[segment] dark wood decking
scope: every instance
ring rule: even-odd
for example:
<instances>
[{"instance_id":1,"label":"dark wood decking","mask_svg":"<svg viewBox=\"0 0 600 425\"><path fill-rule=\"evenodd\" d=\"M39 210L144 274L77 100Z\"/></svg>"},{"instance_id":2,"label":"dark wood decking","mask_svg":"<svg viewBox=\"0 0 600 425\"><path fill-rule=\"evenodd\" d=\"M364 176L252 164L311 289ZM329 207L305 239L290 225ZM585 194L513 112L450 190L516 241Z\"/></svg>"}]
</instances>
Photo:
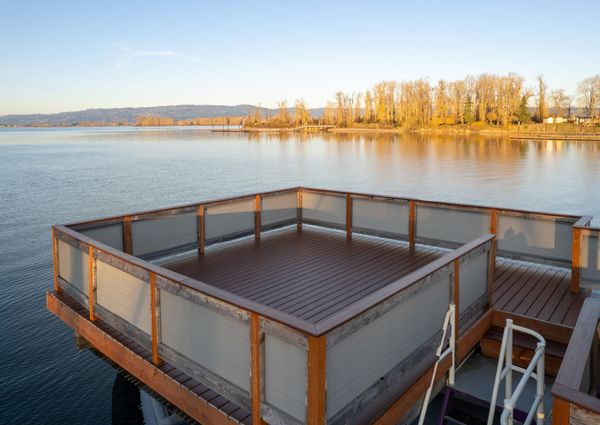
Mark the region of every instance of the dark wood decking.
<instances>
[{"instance_id":1,"label":"dark wood decking","mask_svg":"<svg viewBox=\"0 0 600 425\"><path fill-rule=\"evenodd\" d=\"M409 251L408 243L356 234L348 241L344 232L309 226L304 226L300 232L294 226L262 234L261 242L247 238L208 248L204 257L194 256L162 265L174 271L315 323L328 317L354 302L444 255L446 251L438 248L418 246L414 252Z\"/></svg>"},{"instance_id":2,"label":"dark wood decking","mask_svg":"<svg viewBox=\"0 0 600 425\"><path fill-rule=\"evenodd\" d=\"M573 328L587 294L582 290L575 295L569 291L571 276L569 270L503 259L498 258L497 263L492 305L494 309L529 317L539 320L567 326Z\"/></svg>"},{"instance_id":3,"label":"dark wood decking","mask_svg":"<svg viewBox=\"0 0 600 425\"><path fill-rule=\"evenodd\" d=\"M300 318L317 323L363 297L408 274L444 255L447 251L439 248L420 245L412 253L405 242L354 234L352 240L347 240L343 232L306 225L299 233L295 226L264 233L260 242L247 238L209 247L203 257L192 256L163 264L167 268L244 297L294 315ZM572 294L569 290L570 270L498 258L493 295L493 308L547 322L574 327L585 298L585 293Z\"/></svg>"}]
</instances>

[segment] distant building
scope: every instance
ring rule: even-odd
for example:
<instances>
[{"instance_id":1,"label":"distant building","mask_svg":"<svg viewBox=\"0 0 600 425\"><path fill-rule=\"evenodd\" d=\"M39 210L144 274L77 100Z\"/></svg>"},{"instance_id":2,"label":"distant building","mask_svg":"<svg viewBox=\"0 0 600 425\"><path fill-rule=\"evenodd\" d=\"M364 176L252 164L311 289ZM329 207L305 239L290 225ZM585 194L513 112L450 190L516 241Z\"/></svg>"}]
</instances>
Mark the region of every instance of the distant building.
<instances>
[{"instance_id":1,"label":"distant building","mask_svg":"<svg viewBox=\"0 0 600 425\"><path fill-rule=\"evenodd\" d=\"M548 117L543 120L543 123L548 124L553 124L554 122L554 118L552 117Z\"/></svg>"}]
</instances>

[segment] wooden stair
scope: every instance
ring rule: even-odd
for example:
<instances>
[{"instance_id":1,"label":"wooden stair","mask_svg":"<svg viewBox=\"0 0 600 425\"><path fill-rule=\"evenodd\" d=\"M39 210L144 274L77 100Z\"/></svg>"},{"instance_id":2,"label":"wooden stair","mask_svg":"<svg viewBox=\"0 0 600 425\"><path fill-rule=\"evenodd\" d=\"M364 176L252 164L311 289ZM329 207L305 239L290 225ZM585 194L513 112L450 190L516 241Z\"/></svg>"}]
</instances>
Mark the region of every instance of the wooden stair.
<instances>
[{"instance_id":1,"label":"wooden stair","mask_svg":"<svg viewBox=\"0 0 600 425\"><path fill-rule=\"evenodd\" d=\"M527 367L530 361L533 356L537 341L533 336L515 332L513 338L513 363L522 367ZM566 344L552 340L545 336L546 340L545 364L546 374L551 376L556 377L567 348ZM492 326L486 333L482 339L480 345L482 354L487 357L494 358L498 358L501 346L503 334L503 328L496 326Z\"/></svg>"}]
</instances>

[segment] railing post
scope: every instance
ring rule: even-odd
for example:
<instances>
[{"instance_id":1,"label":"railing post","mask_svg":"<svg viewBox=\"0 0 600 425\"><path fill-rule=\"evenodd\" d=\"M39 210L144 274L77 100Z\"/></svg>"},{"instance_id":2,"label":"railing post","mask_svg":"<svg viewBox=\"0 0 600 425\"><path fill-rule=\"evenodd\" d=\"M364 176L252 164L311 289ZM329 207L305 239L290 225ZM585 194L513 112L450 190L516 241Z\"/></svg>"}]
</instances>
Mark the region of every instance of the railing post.
<instances>
[{"instance_id":1,"label":"railing post","mask_svg":"<svg viewBox=\"0 0 600 425\"><path fill-rule=\"evenodd\" d=\"M579 228L573 227L572 232L572 269L570 289L571 293L575 293L579 292L580 286L580 278L581 256L581 231Z\"/></svg>"},{"instance_id":2,"label":"railing post","mask_svg":"<svg viewBox=\"0 0 600 425\"><path fill-rule=\"evenodd\" d=\"M302 189L298 189L297 194L297 229L300 230L302 229L302 214L303 202Z\"/></svg>"},{"instance_id":3,"label":"railing post","mask_svg":"<svg viewBox=\"0 0 600 425\"><path fill-rule=\"evenodd\" d=\"M346 233L347 239L351 239L352 237L352 207L353 209L352 202L352 198L350 193L347 193L346 198Z\"/></svg>"},{"instance_id":4,"label":"railing post","mask_svg":"<svg viewBox=\"0 0 600 425\"><path fill-rule=\"evenodd\" d=\"M495 269L496 250L497 238L497 229L498 223L497 210L495 209L491 209L490 212L490 224L489 229L490 233L496 235L496 238L493 239L491 247L491 254L494 260L493 265Z\"/></svg>"},{"instance_id":5,"label":"railing post","mask_svg":"<svg viewBox=\"0 0 600 425\"><path fill-rule=\"evenodd\" d=\"M96 288L95 275L95 268L94 249L90 244L88 252L89 260L89 285L88 290L89 312L89 319L94 322L95 318L94 309Z\"/></svg>"},{"instance_id":6,"label":"railing post","mask_svg":"<svg viewBox=\"0 0 600 425\"><path fill-rule=\"evenodd\" d=\"M308 366L307 411L307 425L324 425L326 420L326 336L308 336Z\"/></svg>"},{"instance_id":7,"label":"railing post","mask_svg":"<svg viewBox=\"0 0 600 425\"><path fill-rule=\"evenodd\" d=\"M251 312L250 317L250 323L251 359L251 399L252 407L253 425L259 425L263 424L261 416L261 406L262 386L261 379L262 375L261 366L261 343L260 322L260 318L257 313Z\"/></svg>"},{"instance_id":8,"label":"railing post","mask_svg":"<svg viewBox=\"0 0 600 425\"><path fill-rule=\"evenodd\" d=\"M199 205L197 209L197 222L198 244L198 254L203 255L205 251L205 209L204 205Z\"/></svg>"},{"instance_id":9,"label":"railing post","mask_svg":"<svg viewBox=\"0 0 600 425\"><path fill-rule=\"evenodd\" d=\"M416 223L416 208L415 201L411 200L409 202L409 248L413 251L415 248Z\"/></svg>"},{"instance_id":10,"label":"railing post","mask_svg":"<svg viewBox=\"0 0 600 425\"><path fill-rule=\"evenodd\" d=\"M255 198L255 240L260 240L261 230L261 220L262 200L262 196L258 193Z\"/></svg>"},{"instance_id":11,"label":"railing post","mask_svg":"<svg viewBox=\"0 0 600 425\"><path fill-rule=\"evenodd\" d=\"M454 324L455 338L459 338L459 319L460 305L459 301L460 291L460 267L459 258L456 258L453 263L454 263L454 274L453 272L454 277L453 300L455 306L454 319Z\"/></svg>"},{"instance_id":12,"label":"railing post","mask_svg":"<svg viewBox=\"0 0 600 425\"><path fill-rule=\"evenodd\" d=\"M131 219L130 215L123 218L123 251L128 254L132 254L132 238Z\"/></svg>"},{"instance_id":13,"label":"railing post","mask_svg":"<svg viewBox=\"0 0 600 425\"><path fill-rule=\"evenodd\" d=\"M54 290L59 293L61 290L58 279L59 273L58 266L59 268L58 259L58 241L56 235L56 230L52 227L52 239L53 261L53 270L54 286Z\"/></svg>"},{"instance_id":14,"label":"railing post","mask_svg":"<svg viewBox=\"0 0 600 425\"><path fill-rule=\"evenodd\" d=\"M156 274L152 271L150 274L150 292L151 314L151 327L152 349L152 357L153 363L157 365L161 362L158 353L158 347L160 334L159 330L160 316L160 298L159 291L156 286Z\"/></svg>"}]
</instances>

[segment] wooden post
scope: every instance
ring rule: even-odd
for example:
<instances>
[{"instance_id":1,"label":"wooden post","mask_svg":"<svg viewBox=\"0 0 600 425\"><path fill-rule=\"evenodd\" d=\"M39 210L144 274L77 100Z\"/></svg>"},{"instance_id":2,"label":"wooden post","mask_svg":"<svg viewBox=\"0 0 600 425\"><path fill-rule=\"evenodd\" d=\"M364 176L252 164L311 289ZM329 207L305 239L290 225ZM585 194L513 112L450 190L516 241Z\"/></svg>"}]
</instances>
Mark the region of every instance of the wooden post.
<instances>
[{"instance_id":1,"label":"wooden post","mask_svg":"<svg viewBox=\"0 0 600 425\"><path fill-rule=\"evenodd\" d=\"M131 220L131 216L125 216L123 223L123 251L128 254L132 254L132 241Z\"/></svg>"},{"instance_id":2,"label":"wooden post","mask_svg":"<svg viewBox=\"0 0 600 425\"><path fill-rule=\"evenodd\" d=\"M552 425L569 425L570 421L570 403L563 399L556 397L553 397L552 412Z\"/></svg>"},{"instance_id":3,"label":"wooden post","mask_svg":"<svg viewBox=\"0 0 600 425\"><path fill-rule=\"evenodd\" d=\"M455 307L454 321L454 325L455 335L457 339L459 336L459 326L460 298L459 300L460 292L460 264L458 258L454 260L454 274L453 272L454 278L453 299Z\"/></svg>"},{"instance_id":4,"label":"wooden post","mask_svg":"<svg viewBox=\"0 0 600 425\"><path fill-rule=\"evenodd\" d=\"M253 425L259 425L263 424L261 417L261 397L262 389L261 378L262 374L261 369L261 345L260 322L260 318L257 313L251 312L250 322L251 358L251 399L252 407Z\"/></svg>"},{"instance_id":5,"label":"wooden post","mask_svg":"<svg viewBox=\"0 0 600 425\"><path fill-rule=\"evenodd\" d=\"M572 269L570 289L571 293L578 293L580 288L580 278L581 256L581 229L573 227L572 232Z\"/></svg>"},{"instance_id":6,"label":"wooden post","mask_svg":"<svg viewBox=\"0 0 600 425\"><path fill-rule=\"evenodd\" d=\"M197 221L198 243L198 254L202 256L205 252L205 209L204 205L199 205L197 209Z\"/></svg>"},{"instance_id":7,"label":"wooden post","mask_svg":"<svg viewBox=\"0 0 600 425\"><path fill-rule=\"evenodd\" d=\"M94 251L92 246L90 245L88 250L89 262L89 285L88 290L89 312L89 319L94 322L95 319L94 309L95 287L95 270Z\"/></svg>"},{"instance_id":8,"label":"wooden post","mask_svg":"<svg viewBox=\"0 0 600 425\"><path fill-rule=\"evenodd\" d=\"M415 246L416 228L415 229L416 210L415 201L411 200L409 202L409 246L411 250L415 250Z\"/></svg>"},{"instance_id":9,"label":"wooden post","mask_svg":"<svg viewBox=\"0 0 600 425\"><path fill-rule=\"evenodd\" d=\"M303 206L302 197L302 190L298 188L297 197L297 229L300 230L302 229L302 210Z\"/></svg>"},{"instance_id":10,"label":"wooden post","mask_svg":"<svg viewBox=\"0 0 600 425\"><path fill-rule=\"evenodd\" d=\"M58 241L56 235L56 230L52 227L52 239L53 261L53 270L54 284L54 288L57 293L61 291L58 281L59 272L58 267L59 267L58 262Z\"/></svg>"},{"instance_id":11,"label":"wooden post","mask_svg":"<svg viewBox=\"0 0 600 425\"><path fill-rule=\"evenodd\" d=\"M497 236L497 223L498 225L497 210L495 209L491 209L490 212L490 233L495 235ZM497 237L496 237L492 242L491 250L494 261L494 269L495 267L496 251Z\"/></svg>"},{"instance_id":12,"label":"wooden post","mask_svg":"<svg viewBox=\"0 0 600 425\"><path fill-rule=\"evenodd\" d=\"M307 424L312 425L324 425L326 421L326 336L308 336L308 367L307 412Z\"/></svg>"},{"instance_id":13,"label":"wooden post","mask_svg":"<svg viewBox=\"0 0 600 425\"><path fill-rule=\"evenodd\" d=\"M150 274L150 293L151 315L151 327L152 349L152 357L153 363L158 365L160 363L160 359L158 353L159 333L158 328L159 330L159 313L158 290L156 286L156 275L153 271Z\"/></svg>"},{"instance_id":14,"label":"wooden post","mask_svg":"<svg viewBox=\"0 0 600 425\"><path fill-rule=\"evenodd\" d=\"M261 220L262 200L262 196L259 194L257 194L255 200L255 240L260 240L261 228Z\"/></svg>"},{"instance_id":15,"label":"wooden post","mask_svg":"<svg viewBox=\"0 0 600 425\"><path fill-rule=\"evenodd\" d=\"M352 199L351 194L348 193L346 196L346 233L347 239L351 239L352 237Z\"/></svg>"}]
</instances>

